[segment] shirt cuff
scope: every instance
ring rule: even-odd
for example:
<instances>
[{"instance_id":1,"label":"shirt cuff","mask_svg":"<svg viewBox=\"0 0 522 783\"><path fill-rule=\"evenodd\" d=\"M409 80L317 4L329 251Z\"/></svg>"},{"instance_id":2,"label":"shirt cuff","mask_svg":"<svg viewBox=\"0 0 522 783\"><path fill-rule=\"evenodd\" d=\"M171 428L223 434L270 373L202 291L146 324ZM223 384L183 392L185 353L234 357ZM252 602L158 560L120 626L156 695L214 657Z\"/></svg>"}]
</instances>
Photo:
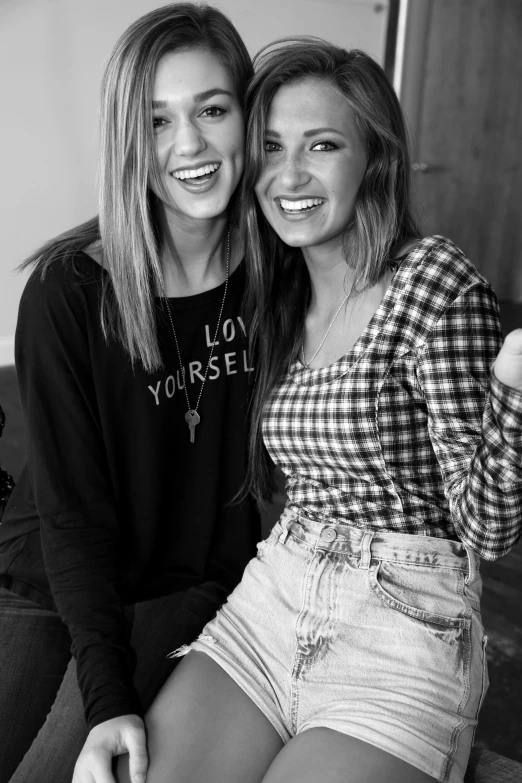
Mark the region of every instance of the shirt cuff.
<instances>
[{"instance_id":1,"label":"shirt cuff","mask_svg":"<svg viewBox=\"0 0 522 783\"><path fill-rule=\"evenodd\" d=\"M516 450L522 459L522 392L514 389L500 381L496 376L492 369L490 382L491 402L492 408L503 438L510 447Z\"/></svg>"},{"instance_id":2,"label":"shirt cuff","mask_svg":"<svg viewBox=\"0 0 522 783\"><path fill-rule=\"evenodd\" d=\"M86 718L88 731L103 722L125 715L135 714L142 718L144 717L144 712L140 703L136 700L128 700L130 701L115 702L108 704L103 704L92 710Z\"/></svg>"}]
</instances>

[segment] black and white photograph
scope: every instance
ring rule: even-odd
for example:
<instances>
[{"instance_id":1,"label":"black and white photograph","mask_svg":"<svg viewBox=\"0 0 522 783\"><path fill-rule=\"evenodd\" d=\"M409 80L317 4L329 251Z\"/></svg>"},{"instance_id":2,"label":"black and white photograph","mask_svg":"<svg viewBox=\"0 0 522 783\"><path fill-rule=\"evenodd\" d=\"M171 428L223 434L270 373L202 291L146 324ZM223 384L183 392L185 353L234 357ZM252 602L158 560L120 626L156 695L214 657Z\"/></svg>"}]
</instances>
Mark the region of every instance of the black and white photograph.
<instances>
[{"instance_id":1,"label":"black and white photograph","mask_svg":"<svg viewBox=\"0 0 522 783\"><path fill-rule=\"evenodd\" d=\"M1 209L4 249L0 263L0 783L521 783L522 769L522 0L193 0L0 0Z\"/></svg>"}]
</instances>

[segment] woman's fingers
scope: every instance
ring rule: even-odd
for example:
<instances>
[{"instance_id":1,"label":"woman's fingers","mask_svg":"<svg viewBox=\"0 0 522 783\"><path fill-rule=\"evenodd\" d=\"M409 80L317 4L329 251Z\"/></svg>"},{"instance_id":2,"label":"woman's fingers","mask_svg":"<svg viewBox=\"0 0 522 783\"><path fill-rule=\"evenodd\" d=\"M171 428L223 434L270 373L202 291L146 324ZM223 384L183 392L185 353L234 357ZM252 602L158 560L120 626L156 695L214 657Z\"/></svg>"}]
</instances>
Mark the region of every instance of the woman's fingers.
<instances>
[{"instance_id":1,"label":"woman's fingers","mask_svg":"<svg viewBox=\"0 0 522 783\"><path fill-rule=\"evenodd\" d=\"M125 715L104 722L93 728L90 732L76 764L72 783L116 783L112 770L113 759L118 756L128 754L129 758L129 772L131 783L145 783L148 765L148 759L146 747L146 737L143 721L136 715Z\"/></svg>"},{"instance_id":2,"label":"woman's fingers","mask_svg":"<svg viewBox=\"0 0 522 783\"><path fill-rule=\"evenodd\" d=\"M99 749L93 751L79 757L79 762L76 766L72 783L116 783L112 771L112 754L105 752Z\"/></svg>"},{"instance_id":3,"label":"woman's fingers","mask_svg":"<svg viewBox=\"0 0 522 783\"><path fill-rule=\"evenodd\" d=\"M519 391L522 391L522 327L508 334L494 364L494 372L499 381Z\"/></svg>"},{"instance_id":4,"label":"woman's fingers","mask_svg":"<svg viewBox=\"0 0 522 783\"><path fill-rule=\"evenodd\" d=\"M127 738L127 750L129 754L129 770L131 783L145 783L146 779L148 764L148 757L146 745L146 738L144 729L134 729L129 730Z\"/></svg>"}]
</instances>

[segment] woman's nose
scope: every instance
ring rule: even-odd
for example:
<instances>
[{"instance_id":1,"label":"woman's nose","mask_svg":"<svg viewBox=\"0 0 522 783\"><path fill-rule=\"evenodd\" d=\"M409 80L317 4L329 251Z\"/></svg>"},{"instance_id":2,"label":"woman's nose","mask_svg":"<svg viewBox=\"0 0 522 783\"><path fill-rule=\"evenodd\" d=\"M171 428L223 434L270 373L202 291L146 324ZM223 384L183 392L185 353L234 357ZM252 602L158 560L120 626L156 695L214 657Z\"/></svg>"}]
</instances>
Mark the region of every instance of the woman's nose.
<instances>
[{"instance_id":1,"label":"woman's nose","mask_svg":"<svg viewBox=\"0 0 522 783\"><path fill-rule=\"evenodd\" d=\"M205 149L206 145L204 138L198 127L193 122L184 122L176 128L174 140L174 150L177 155L188 157L193 156Z\"/></svg>"},{"instance_id":2,"label":"woman's nose","mask_svg":"<svg viewBox=\"0 0 522 783\"><path fill-rule=\"evenodd\" d=\"M289 156L281 163L280 178L281 185L289 189L294 189L307 183L310 178L303 161L297 156Z\"/></svg>"}]
</instances>

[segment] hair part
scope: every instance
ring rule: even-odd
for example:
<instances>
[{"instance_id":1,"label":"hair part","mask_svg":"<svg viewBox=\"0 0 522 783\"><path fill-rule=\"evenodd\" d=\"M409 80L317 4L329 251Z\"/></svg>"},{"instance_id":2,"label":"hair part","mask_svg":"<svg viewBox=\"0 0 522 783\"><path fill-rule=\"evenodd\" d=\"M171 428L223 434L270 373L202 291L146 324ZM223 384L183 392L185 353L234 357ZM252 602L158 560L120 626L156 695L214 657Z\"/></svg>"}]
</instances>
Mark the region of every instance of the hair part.
<instances>
[{"instance_id":1,"label":"hair part","mask_svg":"<svg viewBox=\"0 0 522 783\"><path fill-rule=\"evenodd\" d=\"M248 473L244 493L251 491L260 502L272 491L270 463L262 439L263 410L272 390L284 374L288 372L301 344L311 289L310 278L300 249L287 246L277 235L266 220L254 196L254 188L265 166L264 140L267 120L272 100L281 87L311 78L328 81L350 104L366 150L367 166L355 200L353 217L346 229L343 245L343 254L349 267L354 270L358 292L375 284L382 277L387 260L409 239L420 236L410 208L410 169L407 132L399 101L383 70L371 57L359 50L348 51L315 37L297 37L279 40L263 48L254 59L255 74L247 93L247 138L245 168L242 189L243 225L247 240L247 288L245 305L250 324L251 349L256 358L256 384L251 403L251 426Z\"/></svg>"},{"instance_id":2,"label":"hair part","mask_svg":"<svg viewBox=\"0 0 522 783\"><path fill-rule=\"evenodd\" d=\"M252 64L246 48L235 27L225 15L212 6L189 3L172 3L145 14L132 24L118 40L105 70L102 85L100 113L100 145L98 171L99 195L99 216L63 234L47 243L22 264L22 269L35 263L44 277L49 265L58 259L67 262L94 242L101 242L103 268L109 273L104 280L100 312L101 323L105 337L120 340L133 363L139 359L147 371L158 369L162 362L157 336L154 297L164 291L161 263L161 237L156 209L156 198L150 186L167 201L169 196L163 183L156 154L152 118L152 101L156 69L161 58L170 52L200 49L212 52L230 73L240 102L243 103L247 83L252 74ZM230 212L234 215L238 198L235 193L230 204Z\"/></svg>"}]
</instances>

